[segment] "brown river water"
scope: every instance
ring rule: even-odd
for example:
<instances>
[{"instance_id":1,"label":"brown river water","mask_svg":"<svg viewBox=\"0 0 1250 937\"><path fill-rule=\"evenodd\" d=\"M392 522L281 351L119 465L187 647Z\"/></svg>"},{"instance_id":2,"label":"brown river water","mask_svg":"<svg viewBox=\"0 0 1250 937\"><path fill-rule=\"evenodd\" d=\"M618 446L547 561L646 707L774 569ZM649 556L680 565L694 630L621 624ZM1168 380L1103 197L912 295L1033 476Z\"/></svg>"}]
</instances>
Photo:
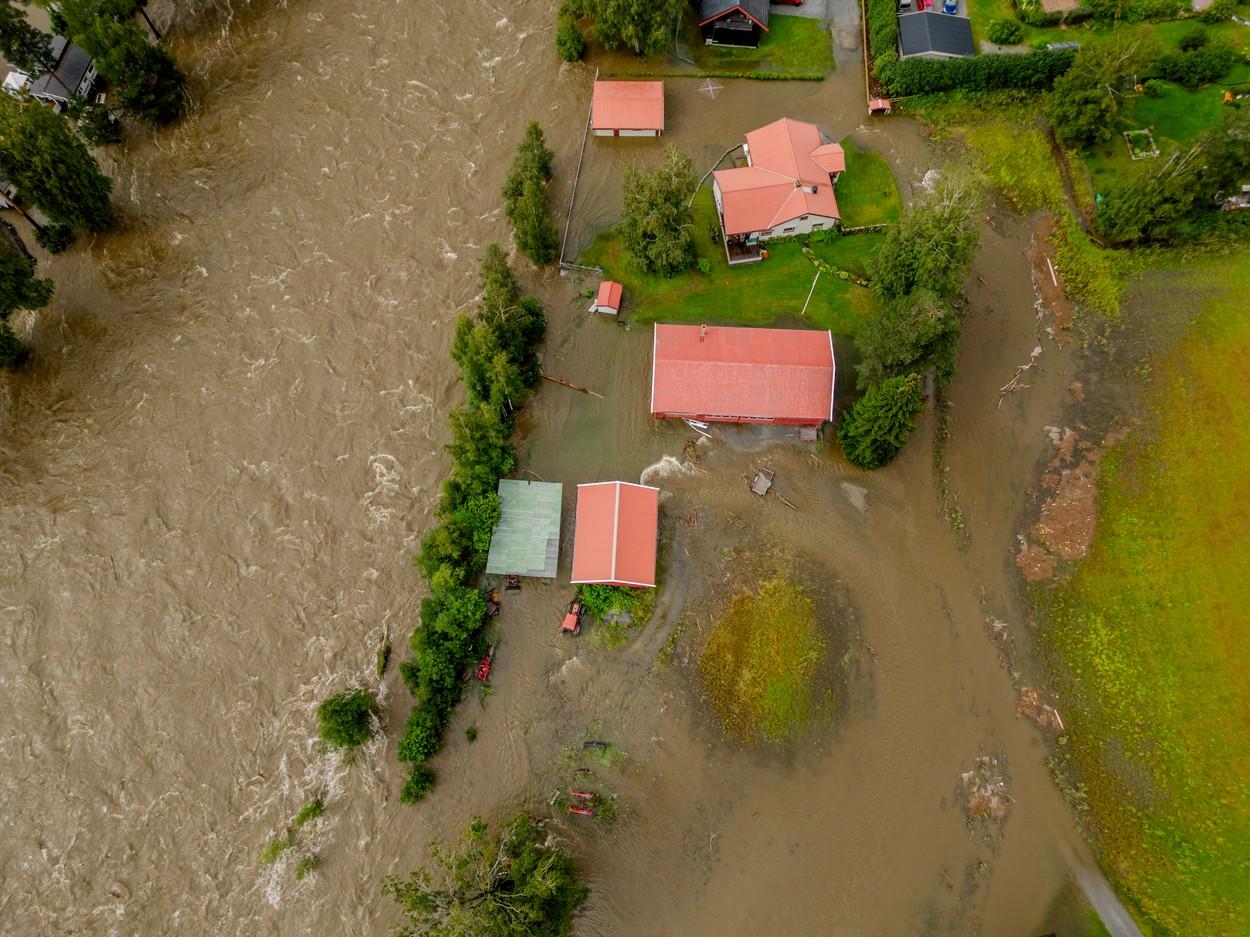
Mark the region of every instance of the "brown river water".
<instances>
[{"instance_id":1,"label":"brown river water","mask_svg":"<svg viewBox=\"0 0 1250 937\"><path fill-rule=\"evenodd\" d=\"M526 118L541 120L558 155L556 197L562 207L576 161L592 71L558 64L551 48L552 2L455 4L303 0L212 11L170 45L192 75L193 111L175 129L133 138L102 158L117 185L121 227L47 263L58 297L34 324L32 365L4 381L0 446L0 687L0 932L7 934L378 934L396 922L380 881L421 864L431 837L454 835L475 813L494 819L522 804L541 812L570 767L561 752L590 734L615 741L630 757L612 776L622 813L613 826L552 825L582 861L594 893L577 927L584 934L1078 935L1072 884L1092 863L1045 768L1042 736L1015 715L1014 691L986 621L1023 621L1010 562L1015 527L1076 363L1049 343L1032 388L998 406L998 389L1038 343L1023 220L987 223L971 294L945 460L970 524L964 549L938 510L933 414L895 467L870 475L789 444L752 452L750 437L703 442L697 471L683 465L684 426L656 426L644 412L650 332L588 320L570 282L518 265L550 311L546 369L605 394L602 400L543 385L523 420L522 465L549 480L646 479L664 488L665 574L654 623L622 648L558 639L555 626L568 586L531 584L505 607L491 697L467 696L448 734L435 791L415 809L400 806L393 743L409 704L395 669L375 680L374 649L389 634L399 655L416 618L421 583L409 563L445 473L443 415L460 397L448 351L455 311L473 300L481 248L508 235L496 193ZM847 685L834 719L785 752L744 751L724 743L705 715L692 663L707 612L725 591L722 548L770 550L782 542L815 572L845 658ZM670 135L705 167L746 130L787 113L886 153L907 195L940 157L906 120L866 125L852 4L834 3L839 72L825 84L727 82L713 98L692 82L669 81ZM317 750L313 709L325 694L356 682L377 688L387 729L350 765ZM615 217L620 166L659 147L644 141L591 141L570 239L576 249ZM1013 801L1005 822L969 824L958 779L983 754L998 759ZM289 858L262 870L256 856L310 797L326 797L327 817L300 832L300 851L320 854L320 871L296 884ZM739 477L766 458L795 509L751 500ZM656 663L680 620L672 664Z\"/></svg>"}]
</instances>

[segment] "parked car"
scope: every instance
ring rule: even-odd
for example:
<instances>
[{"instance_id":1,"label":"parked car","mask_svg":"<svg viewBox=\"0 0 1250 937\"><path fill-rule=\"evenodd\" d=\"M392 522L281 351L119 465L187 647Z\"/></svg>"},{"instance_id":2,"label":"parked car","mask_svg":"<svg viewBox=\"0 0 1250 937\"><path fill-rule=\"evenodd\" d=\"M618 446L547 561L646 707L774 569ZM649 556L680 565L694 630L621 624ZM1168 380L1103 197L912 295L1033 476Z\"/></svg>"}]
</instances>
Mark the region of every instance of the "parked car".
<instances>
[{"instance_id":1,"label":"parked car","mask_svg":"<svg viewBox=\"0 0 1250 937\"><path fill-rule=\"evenodd\" d=\"M952 15L957 14L958 10L958 0L944 0L943 7L943 12Z\"/></svg>"}]
</instances>

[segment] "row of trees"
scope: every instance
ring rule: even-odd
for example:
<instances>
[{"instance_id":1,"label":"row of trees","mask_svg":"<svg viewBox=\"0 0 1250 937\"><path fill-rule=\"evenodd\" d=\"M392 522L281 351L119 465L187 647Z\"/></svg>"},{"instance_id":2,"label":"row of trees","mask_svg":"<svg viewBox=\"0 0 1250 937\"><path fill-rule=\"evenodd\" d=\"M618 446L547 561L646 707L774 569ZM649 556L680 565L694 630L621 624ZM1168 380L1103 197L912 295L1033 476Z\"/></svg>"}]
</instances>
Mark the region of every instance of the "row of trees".
<instances>
[{"instance_id":1,"label":"row of trees","mask_svg":"<svg viewBox=\"0 0 1250 937\"><path fill-rule=\"evenodd\" d=\"M908 207L897 226L891 228L870 266L873 288L884 303L883 313L863 326L855 338L858 353L857 382L864 395L838 422L838 436L845 456L855 465L870 469L890 463L916 427L915 418L923 406L925 376L932 375L940 392L955 375L955 358L960 329L959 316L949 302L961 293L978 241L976 189L968 179L944 180L931 196Z\"/></svg>"},{"instance_id":2,"label":"row of trees","mask_svg":"<svg viewBox=\"0 0 1250 937\"><path fill-rule=\"evenodd\" d=\"M400 795L405 804L419 800L433 784L433 774L424 763L436 752L461 690L461 674L479 651L477 644L486 616L486 602L477 585L484 568L492 531L499 518L498 481L515 467L515 452L510 440L516 411L540 373L536 347L544 338L546 323L543 307L532 297L524 297L504 254L497 245L489 245L481 267L481 293L474 315L458 317L451 355L459 366L468 401L449 414L451 472L443 487L436 526L424 536L415 564L425 577L431 594L420 605L421 626L411 637L412 657L400 665L401 673L416 702L398 745L398 758L413 767Z\"/></svg>"}]
</instances>

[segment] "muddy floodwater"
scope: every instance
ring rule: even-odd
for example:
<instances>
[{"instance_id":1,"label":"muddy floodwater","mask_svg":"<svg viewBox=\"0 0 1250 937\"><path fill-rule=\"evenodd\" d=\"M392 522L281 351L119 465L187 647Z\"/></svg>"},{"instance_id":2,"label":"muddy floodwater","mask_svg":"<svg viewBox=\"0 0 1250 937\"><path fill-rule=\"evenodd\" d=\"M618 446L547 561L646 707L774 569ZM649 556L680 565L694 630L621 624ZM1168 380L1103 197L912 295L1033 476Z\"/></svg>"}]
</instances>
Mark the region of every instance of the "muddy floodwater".
<instances>
[{"instance_id":1,"label":"muddy floodwater","mask_svg":"<svg viewBox=\"0 0 1250 937\"><path fill-rule=\"evenodd\" d=\"M1023 627L1011 561L1015 529L1076 362L1038 330L1028 259L1029 224L989 210L970 298L943 463L934 467L934 410L897 464L873 475L855 471L823 448L720 432L687 451L694 434L646 415L650 330L588 320L573 282L517 264L550 313L546 370L600 392L603 400L545 384L522 418L521 466L548 480L577 481L642 478L663 488L664 578L653 624L618 648L555 634L568 586L532 583L505 603L491 696L466 695L436 762L439 785L417 808L401 807L393 743L410 703L395 670L375 679L375 648L389 635L401 656L422 594L410 558L432 515L445 468L443 417L461 396L447 352L456 311L472 301L483 246L508 237L497 192L526 118L540 119L557 154L555 200L562 210L578 154L593 66L560 66L552 50L552 2L456 4L264 0L202 17L170 45L192 76L193 110L181 124L103 154L120 204L121 226L46 263L58 295L33 328L33 364L4 380L0 445L0 687L0 932L16 934L379 934L396 921L379 884L422 863L429 839L454 835L475 813L494 819L522 804L542 814L553 788L568 783L568 750L592 733L629 753L611 775L621 814L611 826L552 822L581 861L593 889L578 934L1040 935L1081 933L1071 894L1093 865L1046 770L1042 735L1015 712L1015 689L995 643L995 623ZM694 659L709 607L728 590L723 549L764 549L783 542L826 578L845 643L845 692L832 718L784 751L741 750L723 741L701 702ZM942 157L903 119L866 124L853 4L831 2L840 71L826 83L668 81L670 137L705 167L751 128L783 115L815 121L836 140L848 134L889 157L905 196ZM325 694L357 682L377 688L387 729L350 766L317 750L312 710ZM570 239L574 251L616 218L619 170L629 158L658 158L653 141L590 141ZM301 833L299 851L320 854L319 872L297 883L289 860L261 869L259 851L316 795L326 796L327 817ZM968 821L961 776L988 756L1010 796L1004 818ZM779 500L753 501L741 478L765 460L777 470ZM999 390L1038 343L1046 346L1028 388L999 403ZM953 531L940 505L956 495L966 526Z\"/></svg>"}]
</instances>

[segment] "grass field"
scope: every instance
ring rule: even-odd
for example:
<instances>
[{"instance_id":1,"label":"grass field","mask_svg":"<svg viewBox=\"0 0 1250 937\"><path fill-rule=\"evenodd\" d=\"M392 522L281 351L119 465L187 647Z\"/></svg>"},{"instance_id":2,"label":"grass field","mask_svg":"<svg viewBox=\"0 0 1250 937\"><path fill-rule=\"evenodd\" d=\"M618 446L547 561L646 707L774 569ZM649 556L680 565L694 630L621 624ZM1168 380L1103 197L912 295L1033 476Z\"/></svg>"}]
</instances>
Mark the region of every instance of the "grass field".
<instances>
[{"instance_id":1,"label":"grass field","mask_svg":"<svg viewBox=\"0 0 1250 937\"><path fill-rule=\"evenodd\" d=\"M755 71L760 70L781 73L819 73L827 75L835 70L831 34L816 20L792 15L770 14L769 31L764 33L758 49L742 49L704 45L692 11L685 22L685 37L693 52L694 60L700 69L709 70Z\"/></svg>"},{"instance_id":2,"label":"grass field","mask_svg":"<svg viewBox=\"0 0 1250 937\"><path fill-rule=\"evenodd\" d=\"M700 668L709 699L728 736L745 743L761 738L776 743L807 724L814 712L816 672L825 645L819 634L812 600L803 589L778 574L735 596L725 614L716 622L700 658Z\"/></svg>"},{"instance_id":3,"label":"grass field","mask_svg":"<svg viewBox=\"0 0 1250 937\"><path fill-rule=\"evenodd\" d=\"M839 179L836 193L844 227L855 227L898 222L902 211L902 200L887 160L883 155L865 149L848 138L842 141L846 156L846 171Z\"/></svg>"},{"instance_id":4,"label":"grass field","mask_svg":"<svg viewBox=\"0 0 1250 937\"><path fill-rule=\"evenodd\" d=\"M817 270L803 254L801 244L792 242L768 247L769 257L761 262L730 268L720 243L718 222L710 188L703 188L695 200L694 239L700 257L708 261L711 269L706 275L695 268L670 278L639 273L633 266L629 254L612 231L602 233L579 260L581 264L601 266L607 276L624 284L626 313L637 321L696 322L711 324L765 325L785 316L797 316L803 308ZM879 305L869 289L823 274L815 289L803 321L814 327L852 334L860 322L877 311ZM882 236L870 234L836 238L810 247L823 260L860 276L866 276L868 263Z\"/></svg>"},{"instance_id":5,"label":"grass field","mask_svg":"<svg viewBox=\"0 0 1250 937\"><path fill-rule=\"evenodd\" d=\"M1250 253L1186 261L1175 270L1176 282L1203 301L1202 314L1180 351L1155 367L1161 372L1150 398L1152 418L1106 455L1101 472L1098 533L1092 550L1066 585L1038 595L1043 611L1042 643L1051 661L1068 725L1065 766L1084 786L1091 821L1112 877L1157 933L1198 937L1250 933L1250 877L1246 850L1250 840L1250 536L1250 412L1244 397L1250 382L1250 319L1244 315L1250 287Z\"/></svg>"}]
</instances>

